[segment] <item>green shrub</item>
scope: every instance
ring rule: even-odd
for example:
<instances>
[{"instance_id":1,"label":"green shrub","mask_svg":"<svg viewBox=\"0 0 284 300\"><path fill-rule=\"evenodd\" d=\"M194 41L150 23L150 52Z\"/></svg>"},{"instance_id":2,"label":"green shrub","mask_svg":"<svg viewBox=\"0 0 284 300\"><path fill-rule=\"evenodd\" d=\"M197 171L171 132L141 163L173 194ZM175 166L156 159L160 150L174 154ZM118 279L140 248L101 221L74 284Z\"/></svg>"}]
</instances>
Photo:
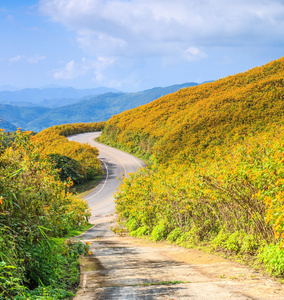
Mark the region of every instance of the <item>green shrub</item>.
<instances>
[{"instance_id":1,"label":"green shrub","mask_svg":"<svg viewBox=\"0 0 284 300\"><path fill-rule=\"evenodd\" d=\"M167 237L167 240L171 242L174 242L175 241L181 236L182 232L180 228L175 228L175 229L171 231Z\"/></svg>"},{"instance_id":2,"label":"green shrub","mask_svg":"<svg viewBox=\"0 0 284 300\"><path fill-rule=\"evenodd\" d=\"M26 287L24 287L23 283L23 279L21 275L22 271L21 269L16 266L11 265L7 265L6 262L2 261L0 263L0 299L12 299L17 295L24 295L25 293Z\"/></svg>"},{"instance_id":3,"label":"green shrub","mask_svg":"<svg viewBox=\"0 0 284 300\"><path fill-rule=\"evenodd\" d=\"M75 160L69 157L63 155L57 154L49 154L48 156L53 165L53 166L57 171L58 169L59 176L62 181L67 181L70 177L74 183L74 184L78 184L83 182L84 178L83 177L79 172L80 168L80 164Z\"/></svg>"},{"instance_id":4,"label":"green shrub","mask_svg":"<svg viewBox=\"0 0 284 300\"><path fill-rule=\"evenodd\" d=\"M225 244L227 249L231 251L238 252L240 251L241 246L241 242L243 235L239 232L237 231L230 235L229 236Z\"/></svg>"},{"instance_id":5,"label":"green shrub","mask_svg":"<svg viewBox=\"0 0 284 300\"><path fill-rule=\"evenodd\" d=\"M134 218L130 218L126 225L126 226L130 232L135 231L138 229L139 225L136 219Z\"/></svg>"},{"instance_id":6,"label":"green shrub","mask_svg":"<svg viewBox=\"0 0 284 300\"><path fill-rule=\"evenodd\" d=\"M47 287L41 286L31 291L26 292L25 295L20 295L15 297L14 300L50 300L69 299L75 296L72 292L66 291L65 289L49 286Z\"/></svg>"},{"instance_id":7,"label":"green shrub","mask_svg":"<svg viewBox=\"0 0 284 300\"><path fill-rule=\"evenodd\" d=\"M261 244L256 238L254 235L250 234L251 235L244 235L242 239L242 243L240 251L242 252L240 253L247 253L252 255L256 253L256 251L260 248Z\"/></svg>"},{"instance_id":8,"label":"green shrub","mask_svg":"<svg viewBox=\"0 0 284 300\"><path fill-rule=\"evenodd\" d=\"M130 235L136 237L140 237L149 235L149 230L148 226L145 226L141 227L134 231L130 232Z\"/></svg>"},{"instance_id":9,"label":"green shrub","mask_svg":"<svg viewBox=\"0 0 284 300\"><path fill-rule=\"evenodd\" d=\"M212 244L216 246L218 246L224 249L225 249L227 245L226 244L227 241L229 236L229 233L227 233L223 230L225 229L221 229L216 237L213 239Z\"/></svg>"},{"instance_id":10,"label":"green shrub","mask_svg":"<svg viewBox=\"0 0 284 300\"><path fill-rule=\"evenodd\" d=\"M29 133L17 132L16 136L12 145L1 152L0 157L0 299L29 299L29 293L34 296L30 299L41 299L33 294L29 289L36 289L38 293L43 292L39 287L44 286L54 293L57 288L59 294L42 299L63 299L63 294L68 294L67 290L73 290L79 283L78 255L87 253L87 246L81 243L69 243L65 246L64 241L58 243L53 237L61 237L82 225L87 223L86 219L89 215L87 203L67 192L68 184L60 181L56 171L52 169L52 164L43 157L31 140Z\"/></svg>"},{"instance_id":11,"label":"green shrub","mask_svg":"<svg viewBox=\"0 0 284 300\"><path fill-rule=\"evenodd\" d=\"M71 288L77 283L79 278L78 259L79 255L87 253L87 245L80 242L74 243L69 242L68 245L57 244L51 240L43 241L29 249L30 260L26 268L27 277L29 278L29 287L32 289L43 284L47 286L51 285L55 287L66 288Z\"/></svg>"},{"instance_id":12,"label":"green shrub","mask_svg":"<svg viewBox=\"0 0 284 300\"><path fill-rule=\"evenodd\" d=\"M156 225L153 229L151 233L151 239L155 241L159 241L165 239L167 235L167 229L165 224L163 223L159 223L161 224Z\"/></svg>"},{"instance_id":13,"label":"green shrub","mask_svg":"<svg viewBox=\"0 0 284 300\"><path fill-rule=\"evenodd\" d=\"M284 274L284 249L281 248L279 244L274 245L270 244L263 248L263 250L258 256L259 260L263 263L268 271L272 274L278 276L283 276Z\"/></svg>"},{"instance_id":14,"label":"green shrub","mask_svg":"<svg viewBox=\"0 0 284 300\"><path fill-rule=\"evenodd\" d=\"M176 243L181 246L185 246L185 244L189 241L191 237L191 233L189 232L187 232L182 234L177 238Z\"/></svg>"}]
</instances>

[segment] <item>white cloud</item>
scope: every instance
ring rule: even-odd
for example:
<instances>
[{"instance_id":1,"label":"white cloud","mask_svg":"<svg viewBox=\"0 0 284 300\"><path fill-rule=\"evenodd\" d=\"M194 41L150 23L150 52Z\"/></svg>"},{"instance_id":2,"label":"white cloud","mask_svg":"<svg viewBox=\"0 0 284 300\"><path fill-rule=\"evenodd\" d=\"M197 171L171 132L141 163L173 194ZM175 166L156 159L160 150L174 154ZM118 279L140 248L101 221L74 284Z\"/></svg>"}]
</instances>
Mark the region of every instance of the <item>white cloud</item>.
<instances>
[{"instance_id":1,"label":"white cloud","mask_svg":"<svg viewBox=\"0 0 284 300\"><path fill-rule=\"evenodd\" d=\"M88 59L84 58L79 62L74 61L76 60L72 60L67 63L66 64L63 69L55 71L53 77L56 79L61 80L59 79L67 80L74 79L80 77L91 74L92 77L93 75L93 79L99 82L103 81L105 77L104 76L104 70L108 67L114 63L114 59L105 57L99 57L96 59Z\"/></svg>"},{"instance_id":2,"label":"white cloud","mask_svg":"<svg viewBox=\"0 0 284 300\"><path fill-rule=\"evenodd\" d=\"M54 77L58 79L78 78L90 73L95 80L102 82L106 76L111 77L114 64L120 72L126 76L126 70L134 70L137 65L142 69L147 66L146 60L150 62L157 61L156 68L171 67L175 65L185 66L185 64L205 60L215 51L211 49L233 49L229 47L258 48L266 46L284 45L284 0L279 0L139 0L39 0L39 11L48 17L54 22L60 23L75 33L78 44L86 56L91 57L88 62L78 61L69 61L63 69L55 72ZM126 66L121 65L126 61L133 66ZM105 61L100 61L99 57L103 57ZM120 80L126 80L121 76Z\"/></svg>"},{"instance_id":3,"label":"white cloud","mask_svg":"<svg viewBox=\"0 0 284 300\"><path fill-rule=\"evenodd\" d=\"M18 56L13 57L8 60L12 63L22 62L26 62L32 64L36 64L41 61L46 59L46 57L41 55L36 55L32 57L27 57L22 55L18 55Z\"/></svg>"},{"instance_id":4,"label":"white cloud","mask_svg":"<svg viewBox=\"0 0 284 300\"><path fill-rule=\"evenodd\" d=\"M207 58L207 55L203 50L196 47L189 47L185 52L185 58L189 61L198 61L202 59Z\"/></svg>"},{"instance_id":5,"label":"white cloud","mask_svg":"<svg viewBox=\"0 0 284 300\"><path fill-rule=\"evenodd\" d=\"M37 56L27 58L27 62L31 63L32 64L36 64L41 61L46 59L46 57L41 55L35 55Z\"/></svg>"},{"instance_id":6,"label":"white cloud","mask_svg":"<svg viewBox=\"0 0 284 300\"><path fill-rule=\"evenodd\" d=\"M99 52L106 50L114 55L116 51L121 55L122 48L127 53L140 53L152 49L151 45L157 49L160 55L163 47L172 49L172 44L177 44L185 50L193 44L200 46L217 45L223 45L257 43L261 43L265 40L277 39L284 36L284 6L283 1L269 0L213 0L131 0L127 1L121 0L83 0L79 1L73 0L40 0L40 8L41 12L51 17L53 21L63 23L66 27L74 29L78 35L78 40L81 46L88 51Z\"/></svg>"},{"instance_id":7,"label":"white cloud","mask_svg":"<svg viewBox=\"0 0 284 300\"><path fill-rule=\"evenodd\" d=\"M57 79L72 79L76 77L76 73L78 73L75 68L75 64L74 60L72 60L65 65L64 69L56 71L54 74L54 78Z\"/></svg>"},{"instance_id":8,"label":"white cloud","mask_svg":"<svg viewBox=\"0 0 284 300\"><path fill-rule=\"evenodd\" d=\"M18 55L18 56L13 57L8 60L12 63L14 63L19 62L24 60L25 58L25 56Z\"/></svg>"}]
</instances>

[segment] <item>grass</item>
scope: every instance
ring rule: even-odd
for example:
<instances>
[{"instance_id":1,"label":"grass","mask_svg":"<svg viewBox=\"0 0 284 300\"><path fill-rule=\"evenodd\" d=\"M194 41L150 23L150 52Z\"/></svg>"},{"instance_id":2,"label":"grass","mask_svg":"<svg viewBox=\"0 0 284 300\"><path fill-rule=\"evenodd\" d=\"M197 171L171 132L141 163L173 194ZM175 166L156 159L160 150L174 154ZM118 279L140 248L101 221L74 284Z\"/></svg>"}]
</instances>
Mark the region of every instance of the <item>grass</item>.
<instances>
[{"instance_id":1,"label":"grass","mask_svg":"<svg viewBox=\"0 0 284 300\"><path fill-rule=\"evenodd\" d=\"M71 192L75 194L79 197L81 198L85 196L90 192L97 186L101 179L101 176L98 176L93 180L76 185L71 188Z\"/></svg>"},{"instance_id":2,"label":"grass","mask_svg":"<svg viewBox=\"0 0 284 300\"><path fill-rule=\"evenodd\" d=\"M81 227L75 230L72 230L69 234L64 237L63 239L67 239L73 237L75 237L83 233L95 225L93 224L89 223L86 225L79 226Z\"/></svg>"},{"instance_id":3,"label":"grass","mask_svg":"<svg viewBox=\"0 0 284 300\"><path fill-rule=\"evenodd\" d=\"M83 233L95 225L90 223L89 223L86 225L82 226L79 228L75 230L70 231L67 235L64 236L59 238L60 237L52 238L52 240L57 243L55 244L63 245L67 242L66 241L74 237L76 237Z\"/></svg>"}]
</instances>

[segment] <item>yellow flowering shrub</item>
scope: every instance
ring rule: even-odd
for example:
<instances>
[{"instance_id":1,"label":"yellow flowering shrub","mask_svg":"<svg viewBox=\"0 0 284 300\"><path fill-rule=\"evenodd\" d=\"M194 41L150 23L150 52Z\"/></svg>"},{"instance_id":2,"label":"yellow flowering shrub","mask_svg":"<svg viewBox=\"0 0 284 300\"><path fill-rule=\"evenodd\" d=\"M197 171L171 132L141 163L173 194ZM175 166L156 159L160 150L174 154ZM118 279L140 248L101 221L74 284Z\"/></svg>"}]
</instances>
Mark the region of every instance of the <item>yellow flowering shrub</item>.
<instances>
[{"instance_id":1,"label":"yellow flowering shrub","mask_svg":"<svg viewBox=\"0 0 284 300\"><path fill-rule=\"evenodd\" d=\"M181 242L209 240L232 251L251 253L257 250L262 243L282 242L284 237L284 118L284 58L275 61L240 74L197 86L184 89L156 100L148 104L112 117L106 124L101 140L110 144L144 156L151 161L151 166L124 180L116 197L116 205L119 221L127 227L130 233L134 235L148 234L154 239L167 238Z\"/></svg>"},{"instance_id":2,"label":"yellow flowering shrub","mask_svg":"<svg viewBox=\"0 0 284 300\"><path fill-rule=\"evenodd\" d=\"M82 181L91 180L102 173L101 164L98 158L98 149L87 144L82 144L72 141L68 141L67 136L85 132L100 131L104 126L104 122L98 123L85 123L67 124L48 128L35 135L33 140L39 148L40 152L44 155L49 155L51 159L58 161L63 156L65 157L65 166L66 164L66 157L70 159L67 162L70 166L73 163L76 174L71 174L69 175L76 183L76 178L80 182L79 177Z\"/></svg>"}]
</instances>

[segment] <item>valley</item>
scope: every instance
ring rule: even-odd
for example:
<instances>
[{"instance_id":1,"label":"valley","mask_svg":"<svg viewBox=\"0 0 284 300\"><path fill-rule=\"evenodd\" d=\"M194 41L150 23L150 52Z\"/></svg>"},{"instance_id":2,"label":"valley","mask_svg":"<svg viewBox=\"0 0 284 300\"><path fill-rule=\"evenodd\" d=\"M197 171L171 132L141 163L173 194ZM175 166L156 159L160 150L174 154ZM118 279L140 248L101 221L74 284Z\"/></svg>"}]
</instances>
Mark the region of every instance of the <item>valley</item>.
<instances>
[{"instance_id":1,"label":"valley","mask_svg":"<svg viewBox=\"0 0 284 300\"><path fill-rule=\"evenodd\" d=\"M195 83L185 83L162 88L155 88L141 92L129 93L125 93L110 89L103 88L83 90L78 90L70 88L62 88L42 90L34 89L30 89L13 92L0 92L0 114L5 122L9 122L11 125L1 123L3 128L7 130L11 130L12 126L19 127L25 130L30 130L35 132L39 132L44 129L55 125L59 125L68 123L89 122L99 122L108 120L111 116L133 108L150 102L164 95L169 94L186 87L198 85Z\"/></svg>"}]
</instances>

